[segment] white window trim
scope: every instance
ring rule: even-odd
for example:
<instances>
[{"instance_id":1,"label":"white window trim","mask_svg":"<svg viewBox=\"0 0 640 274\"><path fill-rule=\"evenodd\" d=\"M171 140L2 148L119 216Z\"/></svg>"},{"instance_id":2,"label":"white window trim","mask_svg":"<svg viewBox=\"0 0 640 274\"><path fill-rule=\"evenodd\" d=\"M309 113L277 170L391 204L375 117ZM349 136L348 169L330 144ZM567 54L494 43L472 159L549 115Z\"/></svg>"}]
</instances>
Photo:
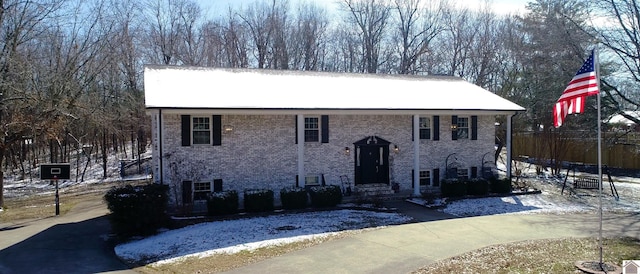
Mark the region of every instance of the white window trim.
<instances>
[{"instance_id":1,"label":"white window trim","mask_svg":"<svg viewBox=\"0 0 640 274\"><path fill-rule=\"evenodd\" d=\"M429 120L428 125L428 127L422 127L422 125L421 121L419 121L419 137L421 136L420 133L421 130L424 129L429 129L429 135L427 139L421 138L419 139L424 140L432 140L433 138L433 117L419 117L420 120L427 119Z\"/></svg>"},{"instance_id":2,"label":"white window trim","mask_svg":"<svg viewBox=\"0 0 640 274\"><path fill-rule=\"evenodd\" d=\"M457 133L457 138L458 140L463 139L471 139L471 131L470 126L471 118L468 116L458 116L458 121L456 127ZM460 137L459 131L460 133L461 128L463 128L467 129L467 133L466 137ZM462 119L466 119L467 123L466 122L466 127L461 127L460 124L460 120Z\"/></svg>"},{"instance_id":3,"label":"white window trim","mask_svg":"<svg viewBox=\"0 0 640 274\"><path fill-rule=\"evenodd\" d=\"M194 202L197 201L204 201L202 200L197 200L195 196L196 196L195 194L199 192L206 192L204 191L196 191L196 184L209 184L209 189L208 193L213 192L213 183L211 180L210 182L204 181L197 181L199 182L192 181L192 198ZM205 200L206 202L206 199Z\"/></svg>"},{"instance_id":4,"label":"white window trim","mask_svg":"<svg viewBox=\"0 0 640 274\"><path fill-rule=\"evenodd\" d=\"M303 131L304 133L303 135L305 140L303 141L306 143L320 143L322 139L322 120L320 116L305 116L304 119L305 119L304 123L304 127ZM306 131L308 130L316 130L318 133L317 137L318 135L317 141L307 141L306 138ZM307 129L306 126L307 125L306 120L308 118L313 118L317 119L318 123L317 121L318 126L317 129Z\"/></svg>"},{"instance_id":5,"label":"white window trim","mask_svg":"<svg viewBox=\"0 0 640 274\"><path fill-rule=\"evenodd\" d=\"M318 186L322 185L320 175L308 174L305 177L305 187L306 185L313 186ZM316 181L315 183L311 183L310 180L314 180Z\"/></svg>"},{"instance_id":6,"label":"white window trim","mask_svg":"<svg viewBox=\"0 0 640 274\"><path fill-rule=\"evenodd\" d=\"M195 146L204 145L211 145L213 140L213 124L212 117L204 116L192 116L191 119L191 145ZM208 119L208 123L209 141L208 143L195 144L194 142L196 129L195 131L194 126L195 125L194 120L199 118L203 118ZM197 130L200 131L205 131L203 130Z\"/></svg>"}]
</instances>

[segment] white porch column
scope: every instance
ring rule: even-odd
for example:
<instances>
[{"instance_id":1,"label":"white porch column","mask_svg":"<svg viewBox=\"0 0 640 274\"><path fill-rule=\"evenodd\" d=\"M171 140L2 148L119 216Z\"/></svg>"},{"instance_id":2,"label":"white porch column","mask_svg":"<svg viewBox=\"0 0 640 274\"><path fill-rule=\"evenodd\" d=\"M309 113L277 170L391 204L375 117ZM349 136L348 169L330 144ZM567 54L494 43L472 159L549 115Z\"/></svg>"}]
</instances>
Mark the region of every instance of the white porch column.
<instances>
[{"instance_id":1,"label":"white porch column","mask_svg":"<svg viewBox=\"0 0 640 274\"><path fill-rule=\"evenodd\" d=\"M304 170L304 161L305 163L304 154L304 147L305 143L304 134L305 128L304 119L304 115L298 113L297 118L297 133L296 131L298 141L297 146L298 159L297 164L298 183L300 187L305 187L305 178L306 178Z\"/></svg>"},{"instance_id":2,"label":"white porch column","mask_svg":"<svg viewBox=\"0 0 640 274\"><path fill-rule=\"evenodd\" d=\"M506 135L507 139L506 148L507 148L506 163L506 174L507 178L511 178L512 172L512 119L513 115L508 115L507 118L507 131Z\"/></svg>"},{"instance_id":3,"label":"white porch column","mask_svg":"<svg viewBox=\"0 0 640 274\"><path fill-rule=\"evenodd\" d=\"M153 180L159 180L155 183L164 184L164 180L163 153L163 134L162 136L163 130L162 113L162 109L158 109L157 116L157 130L158 158L158 172L159 178Z\"/></svg>"},{"instance_id":4,"label":"white porch column","mask_svg":"<svg viewBox=\"0 0 640 274\"><path fill-rule=\"evenodd\" d=\"M419 147L420 142L419 129L419 115L413 115L413 146L414 156L413 171L414 169L413 176L413 195L416 197L420 197L420 186L419 182L420 164L420 154L419 150L420 146Z\"/></svg>"}]
</instances>

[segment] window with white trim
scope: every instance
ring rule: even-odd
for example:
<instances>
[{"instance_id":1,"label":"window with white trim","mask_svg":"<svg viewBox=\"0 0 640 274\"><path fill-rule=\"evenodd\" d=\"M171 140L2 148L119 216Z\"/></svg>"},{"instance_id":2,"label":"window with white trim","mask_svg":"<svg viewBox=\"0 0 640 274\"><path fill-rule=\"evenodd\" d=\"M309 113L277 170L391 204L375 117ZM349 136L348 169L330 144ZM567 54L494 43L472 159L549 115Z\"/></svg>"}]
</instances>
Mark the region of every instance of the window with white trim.
<instances>
[{"instance_id":1,"label":"window with white trim","mask_svg":"<svg viewBox=\"0 0 640 274\"><path fill-rule=\"evenodd\" d=\"M305 185L320 185L320 179L318 175L310 175L305 177Z\"/></svg>"},{"instance_id":2,"label":"window with white trim","mask_svg":"<svg viewBox=\"0 0 640 274\"><path fill-rule=\"evenodd\" d=\"M199 200L206 200L208 195L212 192L211 182L194 182L193 185L193 190L194 194L193 195L193 199L194 201Z\"/></svg>"},{"instance_id":3,"label":"window with white trim","mask_svg":"<svg viewBox=\"0 0 640 274\"><path fill-rule=\"evenodd\" d=\"M419 120L419 133L420 139L431 139L431 119L427 117L420 117Z\"/></svg>"},{"instance_id":4,"label":"window with white trim","mask_svg":"<svg viewBox=\"0 0 640 274\"><path fill-rule=\"evenodd\" d=\"M320 121L319 117L305 117L304 120L304 129L305 127L304 134L305 142L319 142L320 138Z\"/></svg>"},{"instance_id":5,"label":"window with white trim","mask_svg":"<svg viewBox=\"0 0 640 274\"><path fill-rule=\"evenodd\" d=\"M211 121L210 117L192 117L192 144L211 144Z\"/></svg>"},{"instance_id":6,"label":"window with white trim","mask_svg":"<svg viewBox=\"0 0 640 274\"><path fill-rule=\"evenodd\" d=\"M469 139L469 117L458 117L457 120L457 139Z\"/></svg>"},{"instance_id":7,"label":"window with white trim","mask_svg":"<svg viewBox=\"0 0 640 274\"><path fill-rule=\"evenodd\" d=\"M468 169L464 168L457 168L457 175L459 180L467 180L469 177L469 173Z\"/></svg>"},{"instance_id":8,"label":"window with white trim","mask_svg":"<svg viewBox=\"0 0 640 274\"><path fill-rule=\"evenodd\" d=\"M431 178L429 170L421 170L419 173L419 178L420 186L426 186L430 185Z\"/></svg>"}]
</instances>

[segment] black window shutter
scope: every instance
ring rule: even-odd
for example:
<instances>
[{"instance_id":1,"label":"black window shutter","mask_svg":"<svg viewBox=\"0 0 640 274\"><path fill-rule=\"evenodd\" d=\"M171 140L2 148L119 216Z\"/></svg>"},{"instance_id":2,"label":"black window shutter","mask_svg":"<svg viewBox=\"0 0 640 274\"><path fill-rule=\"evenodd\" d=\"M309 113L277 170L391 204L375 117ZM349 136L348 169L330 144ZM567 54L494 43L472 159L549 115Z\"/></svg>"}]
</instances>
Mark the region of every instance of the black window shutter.
<instances>
[{"instance_id":1,"label":"black window shutter","mask_svg":"<svg viewBox=\"0 0 640 274\"><path fill-rule=\"evenodd\" d=\"M471 116L471 140L477 140L477 116Z\"/></svg>"},{"instance_id":2,"label":"black window shutter","mask_svg":"<svg viewBox=\"0 0 640 274\"><path fill-rule=\"evenodd\" d=\"M221 179L214 179L213 182L213 192L222 192L223 190L223 180Z\"/></svg>"},{"instance_id":3,"label":"black window shutter","mask_svg":"<svg viewBox=\"0 0 640 274\"><path fill-rule=\"evenodd\" d=\"M181 130L182 142L182 146L190 146L191 144L191 116L189 115L181 115Z\"/></svg>"},{"instance_id":4,"label":"black window shutter","mask_svg":"<svg viewBox=\"0 0 640 274\"><path fill-rule=\"evenodd\" d=\"M452 121L451 125L453 126L455 125L457 129L458 117L455 115L452 116ZM452 140L457 140L458 138L457 130L453 130L452 128Z\"/></svg>"},{"instance_id":5,"label":"black window shutter","mask_svg":"<svg viewBox=\"0 0 640 274\"><path fill-rule=\"evenodd\" d=\"M433 182L433 186L440 186L440 172L438 168L434 169L433 168L433 173L432 178Z\"/></svg>"},{"instance_id":6,"label":"black window shutter","mask_svg":"<svg viewBox=\"0 0 640 274\"><path fill-rule=\"evenodd\" d=\"M321 118L321 142L324 143L328 143L329 141L329 116L327 115L322 115Z\"/></svg>"},{"instance_id":7,"label":"black window shutter","mask_svg":"<svg viewBox=\"0 0 640 274\"><path fill-rule=\"evenodd\" d=\"M295 122L294 120L295 128L295 133L294 131L295 139L295 144L298 144L298 124L297 119L298 121L298 115L295 115ZM296 181L296 187L297 185L297 179Z\"/></svg>"},{"instance_id":8,"label":"black window shutter","mask_svg":"<svg viewBox=\"0 0 640 274\"><path fill-rule=\"evenodd\" d=\"M471 178L475 178L477 177L477 173L478 169L477 167L471 167Z\"/></svg>"},{"instance_id":9,"label":"black window shutter","mask_svg":"<svg viewBox=\"0 0 640 274\"><path fill-rule=\"evenodd\" d=\"M192 181L183 181L182 184L182 203L184 204L188 204L192 203Z\"/></svg>"},{"instance_id":10,"label":"black window shutter","mask_svg":"<svg viewBox=\"0 0 640 274\"><path fill-rule=\"evenodd\" d=\"M296 175L295 180L295 186L298 187L299 187L299 175Z\"/></svg>"},{"instance_id":11,"label":"black window shutter","mask_svg":"<svg viewBox=\"0 0 640 274\"><path fill-rule=\"evenodd\" d=\"M439 140L439 126L440 128L439 121L439 116L433 116L433 140L435 141Z\"/></svg>"},{"instance_id":12,"label":"black window shutter","mask_svg":"<svg viewBox=\"0 0 640 274\"><path fill-rule=\"evenodd\" d=\"M222 134L221 115L213 115L213 124L212 122L213 137L212 144L215 146L220 146L221 144Z\"/></svg>"}]
</instances>

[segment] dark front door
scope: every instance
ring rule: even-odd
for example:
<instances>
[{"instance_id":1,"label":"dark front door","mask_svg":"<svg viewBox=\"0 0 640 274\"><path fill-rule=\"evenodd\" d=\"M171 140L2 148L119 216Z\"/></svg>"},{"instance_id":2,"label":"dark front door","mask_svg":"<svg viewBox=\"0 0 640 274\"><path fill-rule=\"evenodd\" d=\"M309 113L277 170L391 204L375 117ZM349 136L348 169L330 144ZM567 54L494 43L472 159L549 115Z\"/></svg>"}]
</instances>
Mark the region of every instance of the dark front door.
<instances>
[{"instance_id":1,"label":"dark front door","mask_svg":"<svg viewBox=\"0 0 640 274\"><path fill-rule=\"evenodd\" d=\"M388 162L389 156L389 143L381 138L371 137L365 142L360 141L356 143L356 151L355 184L389 184L389 166Z\"/></svg>"},{"instance_id":2,"label":"dark front door","mask_svg":"<svg viewBox=\"0 0 640 274\"><path fill-rule=\"evenodd\" d=\"M364 146L360 148L360 159L361 167L362 183L381 183L381 179L380 152L380 148L376 146Z\"/></svg>"}]
</instances>

